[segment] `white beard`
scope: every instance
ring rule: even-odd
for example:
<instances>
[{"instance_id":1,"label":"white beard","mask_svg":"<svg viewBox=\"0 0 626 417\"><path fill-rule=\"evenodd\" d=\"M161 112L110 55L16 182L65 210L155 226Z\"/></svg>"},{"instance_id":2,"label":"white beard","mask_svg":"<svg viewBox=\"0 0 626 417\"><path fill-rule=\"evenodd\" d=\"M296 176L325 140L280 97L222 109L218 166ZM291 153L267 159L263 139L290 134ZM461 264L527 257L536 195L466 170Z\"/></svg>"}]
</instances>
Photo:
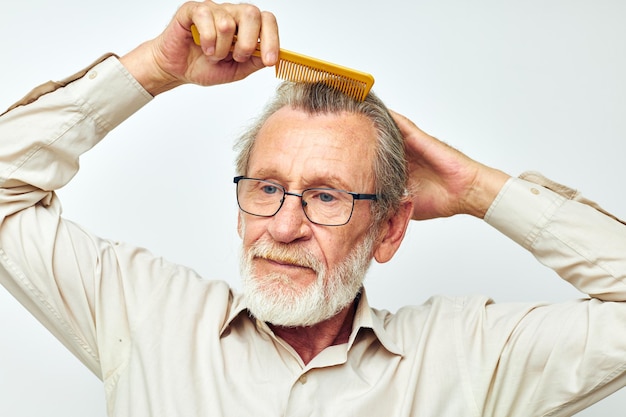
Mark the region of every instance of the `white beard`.
<instances>
[{"instance_id":1,"label":"white beard","mask_svg":"<svg viewBox=\"0 0 626 417\"><path fill-rule=\"evenodd\" d=\"M256 242L247 250L242 250L240 266L243 280L243 290L246 306L255 318L276 325L290 327L311 326L331 318L353 302L361 288L372 258L372 251L376 234L371 232L348 255L344 261L330 271L312 254L301 247L262 240ZM284 261L310 268L318 274L316 280L305 288L298 288L286 274L274 273L263 276L256 276L252 264L255 257Z\"/></svg>"}]
</instances>

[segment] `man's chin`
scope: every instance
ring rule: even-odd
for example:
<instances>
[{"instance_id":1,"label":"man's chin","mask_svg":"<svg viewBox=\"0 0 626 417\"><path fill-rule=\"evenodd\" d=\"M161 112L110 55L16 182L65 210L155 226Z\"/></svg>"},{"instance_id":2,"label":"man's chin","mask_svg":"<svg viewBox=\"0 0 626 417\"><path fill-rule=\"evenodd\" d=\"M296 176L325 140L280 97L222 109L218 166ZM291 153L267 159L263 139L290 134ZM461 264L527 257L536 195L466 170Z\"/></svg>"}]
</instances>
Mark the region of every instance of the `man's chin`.
<instances>
[{"instance_id":1,"label":"man's chin","mask_svg":"<svg viewBox=\"0 0 626 417\"><path fill-rule=\"evenodd\" d=\"M301 327L312 326L326 319L323 313L323 302L318 301L309 295L303 300L302 290L291 288L274 288L266 287L261 291L247 291L244 288L244 294L246 305L251 314L257 319L277 326L290 327Z\"/></svg>"},{"instance_id":2,"label":"man's chin","mask_svg":"<svg viewBox=\"0 0 626 417\"><path fill-rule=\"evenodd\" d=\"M247 308L253 317L276 326L287 327L310 327L330 319L353 302L359 292L354 293L352 298L347 297L341 302L337 300L329 301L324 295L324 289L312 284L304 290L296 291L292 289L287 290L283 287L279 289L265 287L256 289L244 286L244 296Z\"/></svg>"}]
</instances>

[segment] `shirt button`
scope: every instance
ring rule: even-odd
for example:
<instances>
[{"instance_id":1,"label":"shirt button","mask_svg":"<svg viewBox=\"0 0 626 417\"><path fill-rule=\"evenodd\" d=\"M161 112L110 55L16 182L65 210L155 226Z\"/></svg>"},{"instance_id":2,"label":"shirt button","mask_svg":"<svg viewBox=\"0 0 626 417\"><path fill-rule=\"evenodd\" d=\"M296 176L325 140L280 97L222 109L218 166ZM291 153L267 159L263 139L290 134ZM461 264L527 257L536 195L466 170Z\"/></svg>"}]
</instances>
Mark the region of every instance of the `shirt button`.
<instances>
[{"instance_id":1,"label":"shirt button","mask_svg":"<svg viewBox=\"0 0 626 417\"><path fill-rule=\"evenodd\" d=\"M531 188L530 190L532 194L537 195L541 194L540 193L540 191L536 188Z\"/></svg>"},{"instance_id":2,"label":"shirt button","mask_svg":"<svg viewBox=\"0 0 626 417\"><path fill-rule=\"evenodd\" d=\"M96 78L98 74L97 75L97 71L91 71L88 76L90 80L91 78L92 80Z\"/></svg>"},{"instance_id":3,"label":"shirt button","mask_svg":"<svg viewBox=\"0 0 626 417\"><path fill-rule=\"evenodd\" d=\"M302 375L298 380L301 384L306 384L307 382L307 377L306 375Z\"/></svg>"}]
</instances>

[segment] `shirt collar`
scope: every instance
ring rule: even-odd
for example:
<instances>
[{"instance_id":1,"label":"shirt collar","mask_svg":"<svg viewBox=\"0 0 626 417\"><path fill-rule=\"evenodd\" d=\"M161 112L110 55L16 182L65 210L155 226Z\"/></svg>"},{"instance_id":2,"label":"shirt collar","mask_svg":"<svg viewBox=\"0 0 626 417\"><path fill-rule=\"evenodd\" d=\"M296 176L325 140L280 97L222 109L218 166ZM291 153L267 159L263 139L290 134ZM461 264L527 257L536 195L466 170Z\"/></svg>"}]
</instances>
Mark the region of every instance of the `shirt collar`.
<instances>
[{"instance_id":1,"label":"shirt collar","mask_svg":"<svg viewBox=\"0 0 626 417\"><path fill-rule=\"evenodd\" d=\"M247 312L247 308L243 300L243 296L238 293L232 293L232 300L230 306L228 314L220 331L220 337L224 336L224 333L230 326L233 321L243 312Z\"/></svg>"},{"instance_id":2,"label":"shirt collar","mask_svg":"<svg viewBox=\"0 0 626 417\"><path fill-rule=\"evenodd\" d=\"M352 332L348 344L348 350L352 346L361 329L371 329L384 348L391 353L399 356L403 356L403 351L395 342L387 330L385 329L384 318L388 313L384 314L370 307L365 290L363 287L358 297L359 297L352 328ZM220 331L221 337L231 324L240 314L244 313L249 314L241 294L234 294L229 313Z\"/></svg>"},{"instance_id":3,"label":"shirt collar","mask_svg":"<svg viewBox=\"0 0 626 417\"><path fill-rule=\"evenodd\" d=\"M391 353L399 356L403 356L403 351L395 342L385 327L384 318L388 313L380 312L370 307L367 297L365 289L362 288L353 324L352 333L349 342L349 347L351 347L361 329L371 329L384 348Z\"/></svg>"}]
</instances>

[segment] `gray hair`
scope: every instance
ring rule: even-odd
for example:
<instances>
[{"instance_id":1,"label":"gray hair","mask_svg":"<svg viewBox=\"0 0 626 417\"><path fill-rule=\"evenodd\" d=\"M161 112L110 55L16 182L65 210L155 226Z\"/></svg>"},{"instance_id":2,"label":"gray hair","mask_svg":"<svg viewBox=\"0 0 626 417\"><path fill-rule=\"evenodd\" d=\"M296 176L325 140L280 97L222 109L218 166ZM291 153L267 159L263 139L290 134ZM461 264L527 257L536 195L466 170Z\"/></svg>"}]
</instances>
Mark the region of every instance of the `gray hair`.
<instances>
[{"instance_id":1,"label":"gray hair","mask_svg":"<svg viewBox=\"0 0 626 417\"><path fill-rule=\"evenodd\" d=\"M375 192L378 196L377 204L372 204L372 212L376 224L397 211L406 194L407 181L408 177L405 156L404 143L402 135L385 105L374 93L370 92L364 101L360 102L322 83L302 83L284 82L278 88L275 97L270 101L261 114L239 138L235 146L237 151L236 168L238 175L246 175L250 157L254 147L256 136L270 116L285 106L312 114L340 113L345 112L362 115L371 120L377 133L377 144L373 167L375 182Z\"/></svg>"}]
</instances>

